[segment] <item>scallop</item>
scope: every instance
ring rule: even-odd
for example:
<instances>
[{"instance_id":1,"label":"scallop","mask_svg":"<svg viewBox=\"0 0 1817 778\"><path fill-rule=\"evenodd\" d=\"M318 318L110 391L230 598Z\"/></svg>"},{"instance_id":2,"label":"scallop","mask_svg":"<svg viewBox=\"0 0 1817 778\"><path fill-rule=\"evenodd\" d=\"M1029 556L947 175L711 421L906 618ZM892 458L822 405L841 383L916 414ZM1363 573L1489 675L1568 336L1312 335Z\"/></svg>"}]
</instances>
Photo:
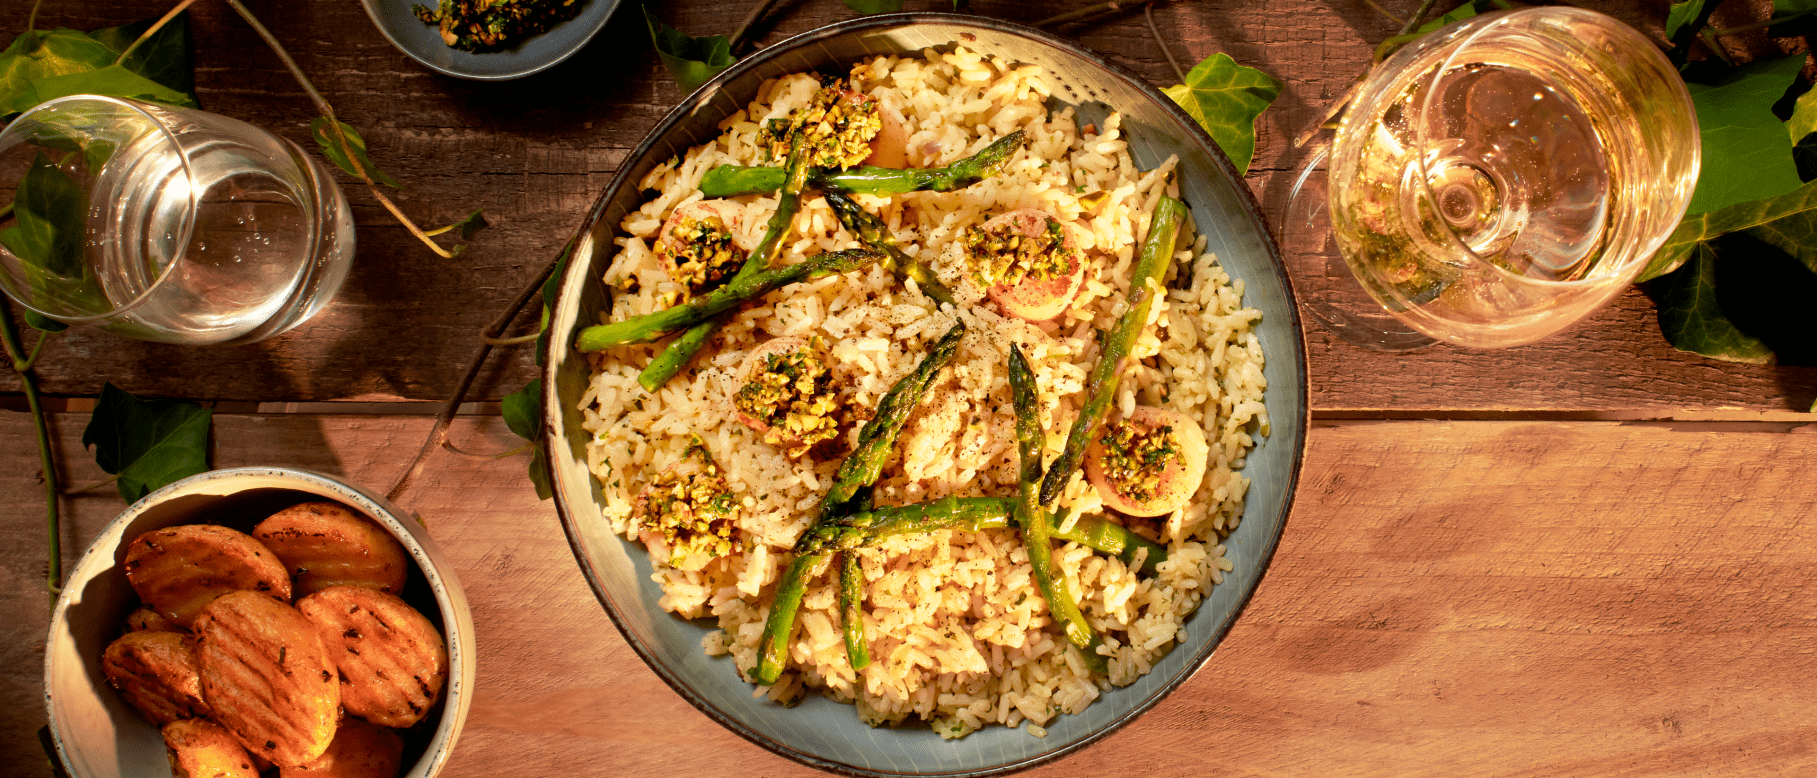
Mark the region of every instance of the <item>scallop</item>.
<instances>
[{"instance_id":1,"label":"scallop","mask_svg":"<svg viewBox=\"0 0 1817 778\"><path fill-rule=\"evenodd\" d=\"M894 110L880 103L878 113L881 123L881 128L877 134L869 143L871 153L862 164L886 168L908 168L908 134L902 117ZM858 95L865 99L875 99L862 95Z\"/></svg>"},{"instance_id":2,"label":"scallop","mask_svg":"<svg viewBox=\"0 0 1817 778\"><path fill-rule=\"evenodd\" d=\"M989 287L987 294L1005 314L1036 323L1052 320L1068 308L1083 284L1086 267L1071 231L1061 223L1062 242L1071 264L1067 272L1038 279L1033 273L1026 274L1014 284L1000 283ZM982 228L987 232L1010 229L1028 239L1039 239L1047 233L1049 220L1059 221L1046 211L1036 208L1027 208L999 215L986 222Z\"/></svg>"},{"instance_id":3,"label":"scallop","mask_svg":"<svg viewBox=\"0 0 1817 778\"><path fill-rule=\"evenodd\" d=\"M1107 506L1131 516L1147 517L1167 514L1188 503L1203 482L1208 458L1208 446L1202 429L1196 422L1173 410L1151 406L1138 406L1129 417L1103 425L1086 450L1084 468L1087 478ZM1156 482L1147 494L1129 494L1106 465L1107 448L1103 439L1120 427L1133 431L1137 435L1147 435L1168 427L1173 449L1162 461Z\"/></svg>"},{"instance_id":4,"label":"scallop","mask_svg":"<svg viewBox=\"0 0 1817 778\"><path fill-rule=\"evenodd\" d=\"M744 215L744 206L728 200L697 200L677 207L662 226L655 247L655 253L664 270L675 283L687 290L689 297L696 296L720 285L739 270L750 247L738 243L739 227ZM709 280L694 279L690 273L685 272L675 257L686 247L676 232L690 222L716 223L733 237L733 244L736 250L731 260L709 269L714 273Z\"/></svg>"}]
</instances>

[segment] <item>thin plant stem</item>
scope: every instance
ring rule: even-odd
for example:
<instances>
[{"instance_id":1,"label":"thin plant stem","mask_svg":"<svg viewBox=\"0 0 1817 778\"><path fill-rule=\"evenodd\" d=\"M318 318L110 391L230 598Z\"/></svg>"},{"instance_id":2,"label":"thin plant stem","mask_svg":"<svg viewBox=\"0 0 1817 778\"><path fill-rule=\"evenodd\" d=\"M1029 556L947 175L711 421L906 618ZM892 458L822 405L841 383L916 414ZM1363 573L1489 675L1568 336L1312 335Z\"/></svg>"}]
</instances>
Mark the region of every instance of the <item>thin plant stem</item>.
<instances>
[{"instance_id":1,"label":"thin plant stem","mask_svg":"<svg viewBox=\"0 0 1817 778\"><path fill-rule=\"evenodd\" d=\"M446 442L448 429L494 347L483 340L455 390L436 417L436 421L424 443L408 467L387 493L387 498L395 501L407 490L421 472L430 454ZM571 239L555 259L551 260L524 288L509 306L506 311L483 332L484 336L494 338L511 324L529 301L540 294L542 286L562 257L572 250L577 239Z\"/></svg>"},{"instance_id":2,"label":"thin plant stem","mask_svg":"<svg viewBox=\"0 0 1817 778\"><path fill-rule=\"evenodd\" d=\"M60 511L59 490L47 419L41 400L36 375L31 366L38 352L35 347L30 358L26 358L21 339L15 322L10 302L4 295L0 295L0 342L20 379L36 429L46 498L46 523L48 546L47 590L54 599L61 590ZM44 333L39 342L39 347L51 333Z\"/></svg>"},{"instance_id":3,"label":"thin plant stem","mask_svg":"<svg viewBox=\"0 0 1817 778\"><path fill-rule=\"evenodd\" d=\"M538 331L514 337L493 337L482 334L482 341L488 345L504 347L522 345L535 342L542 334L540 327Z\"/></svg>"},{"instance_id":4,"label":"thin plant stem","mask_svg":"<svg viewBox=\"0 0 1817 778\"><path fill-rule=\"evenodd\" d=\"M17 366L15 368L23 371L28 370L32 370L46 343L52 333L46 332L41 332L39 338L32 348L30 354L24 361L22 366Z\"/></svg>"},{"instance_id":5,"label":"thin plant stem","mask_svg":"<svg viewBox=\"0 0 1817 778\"><path fill-rule=\"evenodd\" d=\"M36 29L35 21L39 10L42 4L42 0L36 0L33 4L31 10L28 15L26 30L29 31Z\"/></svg>"},{"instance_id":6,"label":"thin plant stem","mask_svg":"<svg viewBox=\"0 0 1817 778\"><path fill-rule=\"evenodd\" d=\"M78 487L71 488L60 492L66 496L81 494L103 487L115 484L119 478L117 475L107 479Z\"/></svg>"},{"instance_id":7,"label":"thin plant stem","mask_svg":"<svg viewBox=\"0 0 1817 778\"><path fill-rule=\"evenodd\" d=\"M1046 28L1071 23L1085 21L1126 10L1134 6L1137 0L1111 0L1060 14L1035 22L1032 26L1039 28Z\"/></svg>"},{"instance_id":8,"label":"thin plant stem","mask_svg":"<svg viewBox=\"0 0 1817 778\"><path fill-rule=\"evenodd\" d=\"M1730 36L1787 22L1809 15L1817 11L1817 7L1813 7L1779 18L1770 18L1729 28L1710 30L1707 34L1718 37Z\"/></svg>"},{"instance_id":9,"label":"thin plant stem","mask_svg":"<svg viewBox=\"0 0 1817 778\"><path fill-rule=\"evenodd\" d=\"M777 0L762 0L748 13L729 40L728 49L735 54L751 29L774 4Z\"/></svg>"},{"instance_id":10,"label":"thin plant stem","mask_svg":"<svg viewBox=\"0 0 1817 778\"><path fill-rule=\"evenodd\" d=\"M1415 13L1404 22L1398 34L1403 35L1407 34L1413 30L1424 18L1436 4L1437 0L1424 0Z\"/></svg>"},{"instance_id":11,"label":"thin plant stem","mask_svg":"<svg viewBox=\"0 0 1817 778\"><path fill-rule=\"evenodd\" d=\"M1365 4L1378 12L1390 20L1398 24L1405 24L1407 21L1395 15L1373 0L1364 0Z\"/></svg>"},{"instance_id":12,"label":"thin plant stem","mask_svg":"<svg viewBox=\"0 0 1817 778\"><path fill-rule=\"evenodd\" d=\"M165 25L198 0L183 0L181 2L156 21L126 48L112 64L118 65L122 63L141 45Z\"/></svg>"},{"instance_id":13,"label":"thin plant stem","mask_svg":"<svg viewBox=\"0 0 1817 778\"><path fill-rule=\"evenodd\" d=\"M1149 0L1144 6L1144 15L1148 26L1157 44L1182 84L1186 82L1186 75L1175 58L1163 39L1154 20L1152 12L1155 0Z\"/></svg>"},{"instance_id":14,"label":"thin plant stem","mask_svg":"<svg viewBox=\"0 0 1817 778\"><path fill-rule=\"evenodd\" d=\"M527 451L535 445L535 441L527 441L515 448L499 453L484 453L468 451L458 446L449 440L443 439L440 444L442 448L459 455L477 459L503 459Z\"/></svg>"},{"instance_id":15,"label":"thin plant stem","mask_svg":"<svg viewBox=\"0 0 1817 778\"><path fill-rule=\"evenodd\" d=\"M349 163L377 201L405 228L438 255L444 258L453 258L454 254L438 245L382 193L353 150L332 108L272 33L238 0L225 1L249 24L280 60L316 106L318 110L328 121L327 126Z\"/></svg>"}]
</instances>

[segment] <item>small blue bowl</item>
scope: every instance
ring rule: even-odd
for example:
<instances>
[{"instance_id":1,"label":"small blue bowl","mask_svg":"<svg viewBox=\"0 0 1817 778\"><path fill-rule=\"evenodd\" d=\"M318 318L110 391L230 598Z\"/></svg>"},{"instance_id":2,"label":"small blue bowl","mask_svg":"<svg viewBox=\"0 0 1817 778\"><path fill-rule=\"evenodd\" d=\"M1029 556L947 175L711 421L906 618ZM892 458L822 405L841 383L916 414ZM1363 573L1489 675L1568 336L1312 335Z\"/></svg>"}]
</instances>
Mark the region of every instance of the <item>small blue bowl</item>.
<instances>
[{"instance_id":1,"label":"small blue bowl","mask_svg":"<svg viewBox=\"0 0 1817 778\"><path fill-rule=\"evenodd\" d=\"M565 60L585 46L604 25L619 4L619 0L575 0L584 4L577 16L525 41L516 48L481 53L467 52L452 48L444 43L436 26L422 21L414 14L413 5L417 3L433 7L437 0L361 0L365 10L383 35L400 50L426 67L443 74L472 80L497 81L516 79L548 69Z\"/></svg>"},{"instance_id":2,"label":"small blue bowl","mask_svg":"<svg viewBox=\"0 0 1817 778\"><path fill-rule=\"evenodd\" d=\"M557 506L574 552L592 588L631 647L678 693L713 719L762 747L815 768L860 776L980 776L1016 771L1061 757L1106 736L1153 706L1192 675L1210 656L1258 586L1282 534L1301 468L1308 415L1305 345L1287 274L1253 197L1215 143L1172 101L1137 75L1068 41L1028 27L972 16L918 13L862 17L793 37L744 59L683 100L628 158L580 228L552 316L543 399ZM1273 432L1250 453L1243 473L1251 479L1245 515L1225 544L1233 569L1186 622L1187 638L1132 685L1109 690L1080 714L1057 716L1039 738L1023 728L988 727L955 741L944 740L927 725L871 729L851 707L813 694L793 708L756 698L728 658L705 656L700 643L711 627L673 617L658 605L662 594L642 547L614 536L601 514L599 486L587 470L584 449L589 438L575 403L589 385L589 360L570 345L579 326L594 323L608 302L601 278L611 257L618 225L644 198L636 185L654 166L715 136L720 120L745 107L765 79L789 73L840 69L866 57L956 46L1045 68L1055 109L1072 104L1081 123L1101 121L1112 110L1120 112L1133 157L1145 170L1178 153L1180 189L1198 230L1229 272L1245 283L1245 303L1264 312L1256 333L1265 353L1266 401Z\"/></svg>"}]
</instances>

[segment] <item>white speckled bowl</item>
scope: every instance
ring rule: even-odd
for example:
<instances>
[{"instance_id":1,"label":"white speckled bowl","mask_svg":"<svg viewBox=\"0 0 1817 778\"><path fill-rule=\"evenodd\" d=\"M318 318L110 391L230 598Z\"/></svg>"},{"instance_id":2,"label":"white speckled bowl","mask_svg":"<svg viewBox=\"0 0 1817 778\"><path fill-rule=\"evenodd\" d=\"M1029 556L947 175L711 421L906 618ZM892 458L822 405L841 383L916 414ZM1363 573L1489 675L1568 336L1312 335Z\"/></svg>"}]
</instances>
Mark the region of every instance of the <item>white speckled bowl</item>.
<instances>
[{"instance_id":1,"label":"white speckled bowl","mask_svg":"<svg viewBox=\"0 0 1817 778\"><path fill-rule=\"evenodd\" d=\"M64 766L74 778L171 778L159 730L135 713L107 683L100 669L103 649L120 634L124 617L139 605L120 565L129 542L143 532L180 524L218 523L248 532L259 520L288 505L317 500L337 501L375 520L401 542L416 563L402 596L444 631L449 655L448 681L437 709L418 726L405 731L405 778L436 776L448 759L469 710L476 664L474 628L466 597L450 566L421 526L383 499L326 475L290 468L239 468L202 473L161 488L129 507L98 536L71 572L53 612L46 650L45 693L51 731Z\"/></svg>"},{"instance_id":2,"label":"white speckled bowl","mask_svg":"<svg viewBox=\"0 0 1817 778\"><path fill-rule=\"evenodd\" d=\"M764 748L819 769L864 776L972 776L1011 772L1058 758L1110 734L1163 699L1207 661L1258 585L1280 538L1297 483L1306 430L1307 386L1303 338L1288 279L1253 196L1211 139L1163 93L1122 67L1063 39L1027 27L976 16L916 13L862 17L796 36L746 58L680 102L629 157L588 215L560 285L543 385L555 498L572 546L590 585L630 645L679 694L714 720ZM870 728L848 706L814 695L791 709L754 697L729 658L705 656L700 643L713 625L681 620L663 611L644 549L614 536L601 514L599 488L585 466L586 439L576 404L591 374L586 357L570 346L578 326L592 323L609 302L601 278L611 257L618 225L644 199L636 184L656 165L715 135L720 120L745 107L763 80L786 73L843 69L865 56L908 53L960 44L989 55L1043 66L1053 89L1052 106L1074 105L1082 125L1119 110L1135 161L1145 170L1178 153L1181 190L1198 230L1232 275L1245 283L1247 303L1265 314L1256 332L1266 354L1267 402L1273 432L1251 453L1244 473L1252 480L1245 517L1226 545L1235 568L1186 623L1187 638L1132 686L1110 690L1081 714L1056 717L1039 738L1022 728L991 727L949 742L925 726Z\"/></svg>"}]
</instances>

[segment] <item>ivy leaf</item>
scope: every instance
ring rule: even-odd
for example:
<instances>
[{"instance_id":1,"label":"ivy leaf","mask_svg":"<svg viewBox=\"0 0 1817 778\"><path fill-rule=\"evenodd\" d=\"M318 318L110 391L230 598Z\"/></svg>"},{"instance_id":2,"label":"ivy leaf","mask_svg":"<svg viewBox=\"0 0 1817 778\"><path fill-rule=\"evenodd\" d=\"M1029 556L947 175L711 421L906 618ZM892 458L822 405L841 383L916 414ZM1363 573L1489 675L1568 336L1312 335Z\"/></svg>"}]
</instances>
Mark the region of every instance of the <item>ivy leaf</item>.
<instances>
[{"instance_id":1,"label":"ivy leaf","mask_svg":"<svg viewBox=\"0 0 1817 778\"><path fill-rule=\"evenodd\" d=\"M1668 39L1676 41L1681 30L1694 23L1702 13L1706 0L1683 0L1679 2L1672 2L1669 8L1665 30Z\"/></svg>"},{"instance_id":2,"label":"ivy leaf","mask_svg":"<svg viewBox=\"0 0 1817 778\"><path fill-rule=\"evenodd\" d=\"M13 204L16 225L0 231L0 244L26 263L46 272L64 276L76 275L81 265L84 221L87 209L87 194L41 151L36 153L30 166L20 181Z\"/></svg>"},{"instance_id":3,"label":"ivy leaf","mask_svg":"<svg viewBox=\"0 0 1817 778\"><path fill-rule=\"evenodd\" d=\"M1741 203L1718 210L1685 217L1639 276L1637 281L1646 281L1672 272L1687 260L1699 245L1731 232L1746 230L1793 216L1817 211L1817 184L1807 184L1787 194L1764 200Z\"/></svg>"},{"instance_id":4,"label":"ivy leaf","mask_svg":"<svg viewBox=\"0 0 1817 778\"><path fill-rule=\"evenodd\" d=\"M902 11L902 0L844 0L844 4L851 10L861 15L870 15L884 13L893 13Z\"/></svg>"},{"instance_id":5,"label":"ivy leaf","mask_svg":"<svg viewBox=\"0 0 1817 778\"><path fill-rule=\"evenodd\" d=\"M121 97L130 97L180 105L195 106L188 17L186 12L164 26L117 66L114 61L150 25L149 21L87 33L62 27L48 32L29 30L16 37L0 57L0 118L8 118L53 97L86 92Z\"/></svg>"},{"instance_id":6,"label":"ivy leaf","mask_svg":"<svg viewBox=\"0 0 1817 778\"><path fill-rule=\"evenodd\" d=\"M561 255L542 287L541 292L543 304L540 323L540 330L535 349L535 363L539 366L544 365L549 341L549 328L556 292L572 254L572 245Z\"/></svg>"},{"instance_id":7,"label":"ivy leaf","mask_svg":"<svg viewBox=\"0 0 1817 778\"><path fill-rule=\"evenodd\" d=\"M540 439L541 416L540 411L541 379L533 379L523 388L501 399L501 414L504 420L513 433L527 440L535 441Z\"/></svg>"},{"instance_id":8,"label":"ivy leaf","mask_svg":"<svg viewBox=\"0 0 1817 778\"><path fill-rule=\"evenodd\" d=\"M328 118L319 116L309 124L310 134L318 144L323 154L337 167L355 178L360 178L360 173L355 170L345 151L328 130ZM337 122L345 135L348 146L361 167L372 180L396 188L402 188L397 181L376 168L371 162L367 154L365 141L353 127L344 122Z\"/></svg>"},{"instance_id":9,"label":"ivy leaf","mask_svg":"<svg viewBox=\"0 0 1817 778\"><path fill-rule=\"evenodd\" d=\"M208 470L207 446L213 412L193 402L174 400L142 400L108 383L104 385L90 422L83 434L82 444L95 447L96 462L104 471L117 476L116 484L122 497L130 503L169 483Z\"/></svg>"},{"instance_id":10,"label":"ivy leaf","mask_svg":"<svg viewBox=\"0 0 1817 778\"><path fill-rule=\"evenodd\" d=\"M1162 90L1207 131L1230 159L1240 175L1245 175L1253 156L1256 137L1255 121L1279 94L1283 86L1281 82L1256 69L1240 66L1226 54L1218 53L1194 66L1186 77L1186 83L1168 87Z\"/></svg>"},{"instance_id":11,"label":"ivy leaf","mask_svg":"<svg viewBox=\"0 0 1817 778\"><path fill-rule=\"evenodd\" d=\"M509 428L517 435L533 442L539 442L542 436L541 401L541 379L534 379L523 388L501 399L501 414ZM552 492L549 463L545 453L540 446L532 447L528 473L540 499L550 499Z\"/></svg>"},{"instance_id":12,"label":"ivy leaf","mask_svg":"<svg viewBox=\"0 0 1817 778\"><path fill-rule=\"evenodd\" d=\"M1715 293L1716 250L1709 244L1699 244L1689 261L1678 270L1653 282L1649 290L1655 295L1661 332L1675 348L1725 361L1753 364L1771 363L1773 355L1763 342L1740 331L1723 314Z\"/></svg>"},{"instance_id":13,"label":"ivy leaf","mask_svg":"<svg viewBox=\"0 0 1817 778\"><path fill-rule=\"evenodd\" d=\"M483 214L483 209L478 209L473 212L463 219L449 226L462 241L471 241L482 230L490 226Z\"/></svg>"},{"instance_id":14,"label":"ivy leaf","mask_svg":"<svg viewBox=\"0 0 1817 778\"><path fill-rule=\"evenodd\" d=\"M646 6L643 11L659 57L684 94L691 93L714 76L734 64L729 41L724 35L695 38L662 24Z\"/></svg>"},{"instance_id":15,"label":"ivy leaf","mask_svg":"<svg viewBox=\"0 0 1817 778\"><path fill-rule=\"evenodd\" d=\"M1444 14L1423 24L1414 30L1405 34L1390 37L1378 45L1374 59L1378 63L1409 43L1446 26L1494 10L1506 10L1513 6L1506 0L1474 0L1463 4Z\"/></svg>"},{"instance_id":16,"label":"ivy leaf","mask_svg":"<svg viewBox=\"0 0 1817 778\"><path fill-rule=\"evenodd\" d=\"M68 325L48 318L34 311L28 309L23 314L23 319L27 325L44 332L51 333L60 332L67 329Z\"/></svg>"},{"instance_id":17,"label":"ivy leaf","mask_svg":"<svg viewBox=\"0 0 1817 778\"><path fill-rule=\"evenodd\" d=\"M39 78L32 85L34 99L39 103L66 96L81 94L95 94L134 99L185 107L197 107L198 103L192 95L174 90L135 72L122 65L110 65L98 69Z\"/></svg>"},{"instance_id":18,"label":"ivy leaf","mask_svg":"<svg viewBox=\"0 0 1817 778\"><path fill-rule=\"evenodd\" d=\"M1701 171L1687 213L1703 213L1739 203L1776 197L1799 188L1801 183L1792 160L1792 141L1782 123L1772 112L1772 105L1785 94L1805 62L1803 54L1774 60L1752 62L1733 71L1714 84L1687 84L1695 106L1702 144Z\"/></svg>"}]
</instances>

